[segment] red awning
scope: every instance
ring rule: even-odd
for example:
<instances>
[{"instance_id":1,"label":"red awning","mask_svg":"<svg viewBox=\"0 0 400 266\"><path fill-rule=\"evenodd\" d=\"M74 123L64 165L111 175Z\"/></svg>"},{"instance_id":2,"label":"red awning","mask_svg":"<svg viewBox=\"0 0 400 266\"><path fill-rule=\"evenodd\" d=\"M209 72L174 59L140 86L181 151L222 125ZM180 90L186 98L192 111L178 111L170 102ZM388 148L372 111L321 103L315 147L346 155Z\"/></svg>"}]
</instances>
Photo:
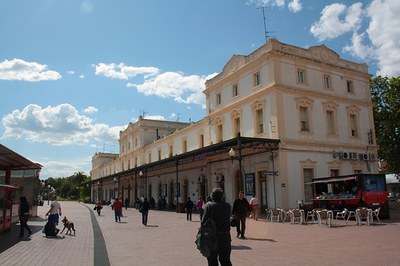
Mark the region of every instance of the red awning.
<instances>
[{"instance_id":1,"label":"red awning","mask_svg":"<svg viewBox=\"0 0 400 266\"><path fill-rule=\"evenodd\" d=\"M326 179L318 180L314 180L313 182L307 183L309 184L326 183L338 182L345 181L353 180L357 179L357 176L349 176L345 177L334 177Z\"/></svg>"}]
</instances>

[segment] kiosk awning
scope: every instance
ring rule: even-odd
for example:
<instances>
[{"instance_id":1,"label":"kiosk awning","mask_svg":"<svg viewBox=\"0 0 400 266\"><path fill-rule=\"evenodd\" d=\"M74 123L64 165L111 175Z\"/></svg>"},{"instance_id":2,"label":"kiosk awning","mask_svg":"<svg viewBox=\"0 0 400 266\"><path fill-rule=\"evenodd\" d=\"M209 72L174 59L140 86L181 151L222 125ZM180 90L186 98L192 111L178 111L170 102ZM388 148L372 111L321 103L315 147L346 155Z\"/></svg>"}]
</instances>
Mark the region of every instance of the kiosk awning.
<instances>
[{"instance_id":1,"label":"kiosk awning","mask_svg":"<svg viewBox=\"0 0 400 266\"><path fill-rule=\"evenodd\" d=\"M4 146L5 145L0 144L0 170L4 170L8 169L13 170L20 170L37 169L41 169L42 165L33 162L13 151Z\"/></svg>"},{"instance_id":2,"label":"kiosk awning","mask_svg":"<svg viewBox=\"0 0 400 266\"><path fill-rule=\"evenodd\" d=\"M347 176L343 177L335 177L319 179L316 179L309 183L308 184L328 183L337 182L353 180L357 179L357 176Z\"/></svg>"}]
</instances>

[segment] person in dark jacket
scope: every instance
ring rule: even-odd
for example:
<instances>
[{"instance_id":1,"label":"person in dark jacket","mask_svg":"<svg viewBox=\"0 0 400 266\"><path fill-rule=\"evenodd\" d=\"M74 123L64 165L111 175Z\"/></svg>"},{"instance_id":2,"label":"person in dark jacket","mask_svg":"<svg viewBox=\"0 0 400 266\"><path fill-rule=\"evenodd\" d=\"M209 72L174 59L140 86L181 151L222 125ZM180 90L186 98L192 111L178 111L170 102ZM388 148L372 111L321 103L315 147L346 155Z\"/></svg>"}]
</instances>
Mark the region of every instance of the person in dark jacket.
<instances>
[{"instance_id":1,"label":"person in dark jacket","mask_svg":"<svg viewBox=\"0 0 400 266\"><path fill-rule=\"evenodd\" d=\"M189 196L188 199L186 203L185 202L185 207L187 215L187 221L192 221L192 214L194 206L194 204L191 200Z\"/></svg>"},{"instance_id":2,"label":"person in dark jacket","mask_svg":"<svg viewBox=\"0 0 400 266\"><path fill-rule=\"evenodd\" d=\"M146 199L148 198L144 198L144 199L141 206L139 210L142 214L142 224L146 226L147 226L148 217L148 213L150 208L150 204L148 200Z\"/></svg>"},{"instance_id":3,"label":"person in dark jacket","mask_svg":"<svg viewBox=\"0 0 400 266\"><path fill-rule=\"evenodd\" d=\"M30 207L25 196L21 196L23 197L20 197L19 216L20 224L20 232L19 237L24 237L24 228L27 229L29 238L32 233L32 231L31 229L28 225L27 223L29 219L29 211Z\"/></svg>"},{"instance_id":4,"label":"person in dark jacket","mask_svg":"<svg viewBox=\"0 0 400 266\"><path fill-rule=\"evenodd\" d=\"M231 249L230 222L230 218L231 208L230 204L225 202L225 196L223 190L220 188L214 188L211 195L212 201L207 202L205 206L203 217L201 223L202 225L206 222L209 217L213 218L216 224L217 236L217 245L218 247L216 251L211 253L211 254L207 259L209 266L218 266L218 259L222 266L231 266L232 264L230 259Z\"/></svg>"},{"instance_id":5,"label":"person in dark jacket","mask_svg":"<svg viewBox=\"0 0 400 266\"><path fill-rule=\"evenodd\" d=\"M250 210L250 206L247 200L244 196L244 192L240 190L239 194L239 198L237 198L234 202L233 208L232 211L232 215L234 215L237 221L236 229L237 231L237 237L245 238L246 220L247 214Z\"/></svg>"},{"instance_id":6,"label":"person in dark jacket","mask_svg":"<svg viewBox=\"0 0 400 266\"><path fill-rule=\"evenodd\" d=\"M127 209L129 204L129 200L126 196L124 203L125 207L124 205L126 211Z\"/></svg>"}]
</instances>

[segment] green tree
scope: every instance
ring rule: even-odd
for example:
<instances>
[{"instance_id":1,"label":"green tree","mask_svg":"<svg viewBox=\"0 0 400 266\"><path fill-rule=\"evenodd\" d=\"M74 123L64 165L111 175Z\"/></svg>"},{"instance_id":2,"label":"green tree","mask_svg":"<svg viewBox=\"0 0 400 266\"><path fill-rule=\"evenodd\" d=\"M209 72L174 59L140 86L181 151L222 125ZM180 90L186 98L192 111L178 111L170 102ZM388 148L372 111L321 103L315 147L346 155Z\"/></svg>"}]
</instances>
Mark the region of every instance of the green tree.
<instances>
[{"instance_id":1,"label":"green tree","mask_svg":"<svg viewBox=\"0 0 400 266\"><path fill-rule=\"evenodd\" d=\"M371 92L373 104L376 135L377 141L379 148L378 154L379 158L386 161L387 165L387 172L399 175L400 173L400 77L385 77L379 76L371 80Z\"/></svg>"},{"instance_id":2,"label":"green tree","mask_svg":"<svg viewBox=\"0 0 400 266\"><path fill-rule=\"evenodd\" d=\"M73 175L68 177L63 177L57 178L49 177L45 182L44 190L47 192L49 184L56 191L52 193L62 198L70 200L76 200L80 198L90 197L90 188L86 187L82 188L80 184L90 181L90 177L85 174L81 172L78 172Z\"/></svg>"}]
</instances>

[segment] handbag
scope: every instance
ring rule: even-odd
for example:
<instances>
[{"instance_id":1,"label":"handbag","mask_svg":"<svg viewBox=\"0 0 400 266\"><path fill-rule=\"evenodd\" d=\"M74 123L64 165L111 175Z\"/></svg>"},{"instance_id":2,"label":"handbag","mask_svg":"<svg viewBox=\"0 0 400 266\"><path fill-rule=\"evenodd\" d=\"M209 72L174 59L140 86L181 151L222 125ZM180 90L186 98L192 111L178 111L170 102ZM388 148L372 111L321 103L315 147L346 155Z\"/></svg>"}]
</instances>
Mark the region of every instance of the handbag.
<instances>
[{"instance_id":1,"label":"handbag","mask_svg":"<svg viewBox=\"0 0 400 266\"><path fill-rule=\"evenodd\" d=\"M230 226L232 227L236 227L237 225L237 220L235 216L233 214L230 218Z\"/></svg>"}]
</instances>

